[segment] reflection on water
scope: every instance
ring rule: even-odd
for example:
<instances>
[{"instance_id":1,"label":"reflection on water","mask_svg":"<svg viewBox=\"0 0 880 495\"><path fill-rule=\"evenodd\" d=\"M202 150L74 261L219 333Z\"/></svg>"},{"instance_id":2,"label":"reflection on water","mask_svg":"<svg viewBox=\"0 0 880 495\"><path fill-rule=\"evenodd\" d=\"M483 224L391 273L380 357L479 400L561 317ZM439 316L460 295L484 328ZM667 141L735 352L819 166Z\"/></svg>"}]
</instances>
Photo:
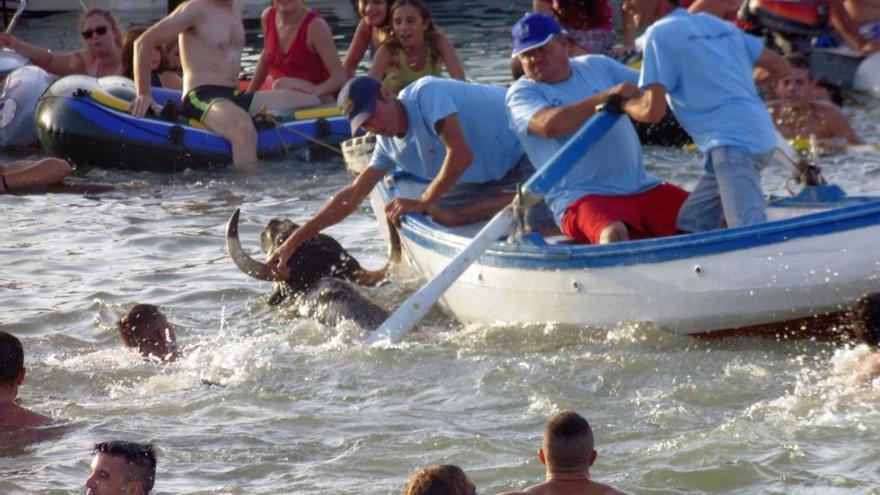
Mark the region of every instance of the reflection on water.
<instances>
[{"instance_id":1,"label":"reflection on water","mask_svg":"<svg viewBox=\"0 0 880 495\"><path fill-rule=\"evenodd\" d=\"M706 342L670 334L649 325L622 325L610 330L543 325L520 328L473 325L462 328L437 311L400 347L361 348L362 331L352 325L324 328L288 307L271 308L264 304L270 285L242 275L224 254L224 224L235 207L242 207L241 240L256 257L260 229L273 216L302 221L350 180L337 157L310 163L282 158L247 176L225 171L166 175L93 169L78 179L119 184L114 193L95 195L0 196L3 221L0 236L0 328L22 337L29 371L21 395L23 405L58 417L66 427L59 435L16 446L0 438L0 493L72 493L86 480L92 443L115 438L155 442L159 448L157 493L245 493L376 494L399 493L406 478L422 463L452 462L464 467L482 493L496 493L533 483L544 475L535 455L546 416L564 408L578 410L593 423L600 457L590 474L632 493L868 493L880 481L877 455L879 386L854 390L844 378L865 350L839 349L829 343L739 339ZM529 3L431 1L438 24L455 43L470 79L502 84L508 80L509 27ZM157 303L177 327L183 358L172 365L146 362L121 346L113 331L116 320L135 302ZM382 266L386 251L366 205L343 224L327 230L369 268ZM825 159L825 176L854 194L878 190L878 152L850 152ZM78 44L73 14L24 21L15 33L55 50ZM691 187L702 166L698 155L675 149L646 149L648 166L664 178ZM878 142L878 104L869 101L846 110L866 141ZM346 49L356 19L320 7L334 26L340 50ZM393 307L406 293L394 282L371 292L380 303ZM783 191L784 171L768 169L763 183L768 190ZM253 63L260 44L257 24L250 21L248 62ZM157 14L120 15L126 26L149 21ZM3 158L39 154L37 150L10 150Z\"/></svg>"}]
</instances>

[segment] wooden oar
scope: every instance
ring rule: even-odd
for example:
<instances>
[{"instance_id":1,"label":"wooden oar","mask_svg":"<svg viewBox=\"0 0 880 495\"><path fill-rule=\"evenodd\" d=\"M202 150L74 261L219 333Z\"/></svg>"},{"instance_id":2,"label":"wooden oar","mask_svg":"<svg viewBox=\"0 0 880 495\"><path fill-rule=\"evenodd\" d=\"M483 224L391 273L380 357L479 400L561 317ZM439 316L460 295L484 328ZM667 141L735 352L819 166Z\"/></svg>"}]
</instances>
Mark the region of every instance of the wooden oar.
<instances>
[{"instance_id":1,"label":"wooden oar","mask_svg":"<svg viewBox=\"0 0 880 495\"><path fill-rule=\"evenodd\" d=\"M12 18L6 28L5 34L9 34L11 32L26 8L27 0L20 0L18 7Z\"/></svg>"},{"instance_id":2,"label":"wooden oar","mask_svg":"<svg viewBox=\"0 0 880 495\"><path fill-rule=\"evenodd\" d=\"M381 326L369 335L364 344L369 345L388 337L393 344L399 342L428 311L458 277L492 244L510 232L515 222L516 200L492 218L474 237L468 245L439 273L418 291L410 296ZM604 136L620 117L620 113L608 111L600 111L580 128L565 145L541 168L533 174L523 186L522 193L525 205L532 205L540 201L553 185L565 176L581 156L596 142Z\"/></svg>"}]
</instances>

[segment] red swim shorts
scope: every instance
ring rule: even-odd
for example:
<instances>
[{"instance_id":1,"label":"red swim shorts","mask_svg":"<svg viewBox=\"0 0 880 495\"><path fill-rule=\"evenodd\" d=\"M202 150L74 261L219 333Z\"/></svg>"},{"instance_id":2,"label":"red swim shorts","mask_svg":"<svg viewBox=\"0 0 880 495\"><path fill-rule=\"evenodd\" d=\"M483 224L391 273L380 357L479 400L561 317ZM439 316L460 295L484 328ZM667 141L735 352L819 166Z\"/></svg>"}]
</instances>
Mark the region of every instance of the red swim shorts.
<instances>
[{"instance_id":1,"label":"red swim shorts","mask_svg":"<svg viewBox=\"0 0 880 495\"><path fill-rule=\"evenodd\" d=\"M688 192L671 184L663 183L647 191L631 196L586 195L570 205L562 219L562 229L565 234L580 243L598 243L603 229L614 222L622 221L627 225L630 239L638 239L667 236L677 234L676 221L679 210L688 196Z\"/></svg>"}]
</instances>

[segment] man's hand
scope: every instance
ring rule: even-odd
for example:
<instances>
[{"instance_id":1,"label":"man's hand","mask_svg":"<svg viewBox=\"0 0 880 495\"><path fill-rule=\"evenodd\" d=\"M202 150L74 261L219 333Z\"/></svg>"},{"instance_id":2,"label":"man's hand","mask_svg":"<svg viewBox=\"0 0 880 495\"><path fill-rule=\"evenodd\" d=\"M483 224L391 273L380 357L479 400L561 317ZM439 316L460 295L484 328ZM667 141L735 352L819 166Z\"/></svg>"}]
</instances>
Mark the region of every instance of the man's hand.
<instances>
[{"instance_id":1,"label":"man's hand","mask_svg":"<svg viewBox=\"0 0 880 495\"><path fill-rule=\"evenodd\" d=\"M641 91L637 85L630 82L622 82L609 89L607 92L608 96L619 95L625 100L638 97L641 95Z\"/></svg>"},{"instance_id":2,"label":"man's hand","mask_svg":"<svg viewBox=\"0 0 880 495\"><path fill-rule=\"evenodd\" d=\"M153 109L158 114L161 109L155 102L150 95L139 95L132 102L129 107L129 111L134 117L139 118L143 117L147 112L148 110Z\"/></svg>"},{"instance_id":3,"label":"man's hand","mask_svg":"<svg viewBox=\"0 0 880 495\"><path fill-rule=\"evenodd\" d=\"M290 275L288 268L288 263L299 247L301 243L297 241L295 235L290 235L283 244L270 254L267 260L267 264L279 275L279 278L288 279Z\"/></svg>"},{"instance_id":4,"label":"man's hand","mask_svg":"<svg viewBox=\"0 0 880 495\"><path fill-rule=\"evenodd\" d=\"M420 200L396 198L386 206L385 210L387 218L395 225L398 227L403 216L408 213L425 213L429 205Z\"/></svg>"}]
</instances>

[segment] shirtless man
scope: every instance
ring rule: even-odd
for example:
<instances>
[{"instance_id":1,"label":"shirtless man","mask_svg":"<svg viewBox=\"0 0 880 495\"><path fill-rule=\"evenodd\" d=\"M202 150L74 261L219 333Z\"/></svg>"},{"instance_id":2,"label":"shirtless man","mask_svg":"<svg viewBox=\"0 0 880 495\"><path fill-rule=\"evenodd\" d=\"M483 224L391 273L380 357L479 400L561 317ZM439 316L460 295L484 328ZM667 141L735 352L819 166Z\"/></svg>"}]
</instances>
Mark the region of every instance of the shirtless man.
<instances>
[{"instance_id":1,"label":"shirtless man","mask_svg":"<svg viewBox=\"0 0 880 495\"><path fill-rule=\"evenodd\" d=\"M509 492L501 495L618 495L623 493L610 486L590 480L589 469L597 458L592 430L587 420L575 412L565 411L557 414L551 418L544 432L543 442L538 454L540 460L546 467L546 481L529 487L522 491Z\"/></svg>"},{"instance_id":2,"label":"shirtless man","mask_svg":"<svg viewBox=\"0 0 880 495\"><path fill-rule=\"evenodd\" d=\"M18 430L31 427L45 425L52 423L50 418L19 406L16 400L18 390L25 378L26 370L23 364L24 358L23 349L19 340L12 335L5 332L0 332L0 430Z\"/></svg>"},{"instance_id":3,"label":"shirtless man","mask_svg":"<svg viewBox=\"0 0 880 495\"><path fill-rule=\"evenodd\" d=\"M317 96L286 90L261 91L246 95L238 90L238 77L241 65L241 54L245 40L242 18L243 0L191 0L184 3L145 32L135 43L135 81L137 96L131 105L130 112L136 117L143 117L149 109L159 110L150 93L150 62L153 49L179 35L181 62L183 73L183 114L198 121L231 143L232 159L234 167L244 170L253 168L257 162L257 133L250 116L264 108L273 109L289 108L318 104Z\"/></svg>"},{"instance_id":4,"label":"shirtless man","mask_svg":"<svg viewBox=\"0 0 880 495\"><path fill-rule=\"evenodd\" d=\"M813 83L810 72L808 59L802 55L796 54L785 57L791 68L789 75L776 83L775 93L780 99L768 103L768 109L778 130L788 139L807 138L814 134L822 145L829 148L840 148L848 144L862 144L861 140L853 130L845 114L829 101L816 101L813 97Z\"/></svg>"},{"instance_id":5,"label":"shirtless man","mask_svg":"<svg viewBox=\"0 0 880 495\"><path fill-rule=\"evenodd\" d=\"M134 304L117 323L116 328L121 340L126 347L137 349L140 354L147 358L155 358L165 362L173 361L181 357L177 345L175 328L157 306L150 304Z\"/></svg>"},{"instance_id":6,"label":"shirtless man","mask_svg":"<svg viewBox=\"0 0 880 495\"><path fill-rule=\"evenodd\" d=\"M85 484L87 495L147 495L153 488L155 483L156 463L156 454L152 445L125 441L112 441L95 444L93 451L94 456L91 465L91 473Z\"/></svg>"}]
</instances>

